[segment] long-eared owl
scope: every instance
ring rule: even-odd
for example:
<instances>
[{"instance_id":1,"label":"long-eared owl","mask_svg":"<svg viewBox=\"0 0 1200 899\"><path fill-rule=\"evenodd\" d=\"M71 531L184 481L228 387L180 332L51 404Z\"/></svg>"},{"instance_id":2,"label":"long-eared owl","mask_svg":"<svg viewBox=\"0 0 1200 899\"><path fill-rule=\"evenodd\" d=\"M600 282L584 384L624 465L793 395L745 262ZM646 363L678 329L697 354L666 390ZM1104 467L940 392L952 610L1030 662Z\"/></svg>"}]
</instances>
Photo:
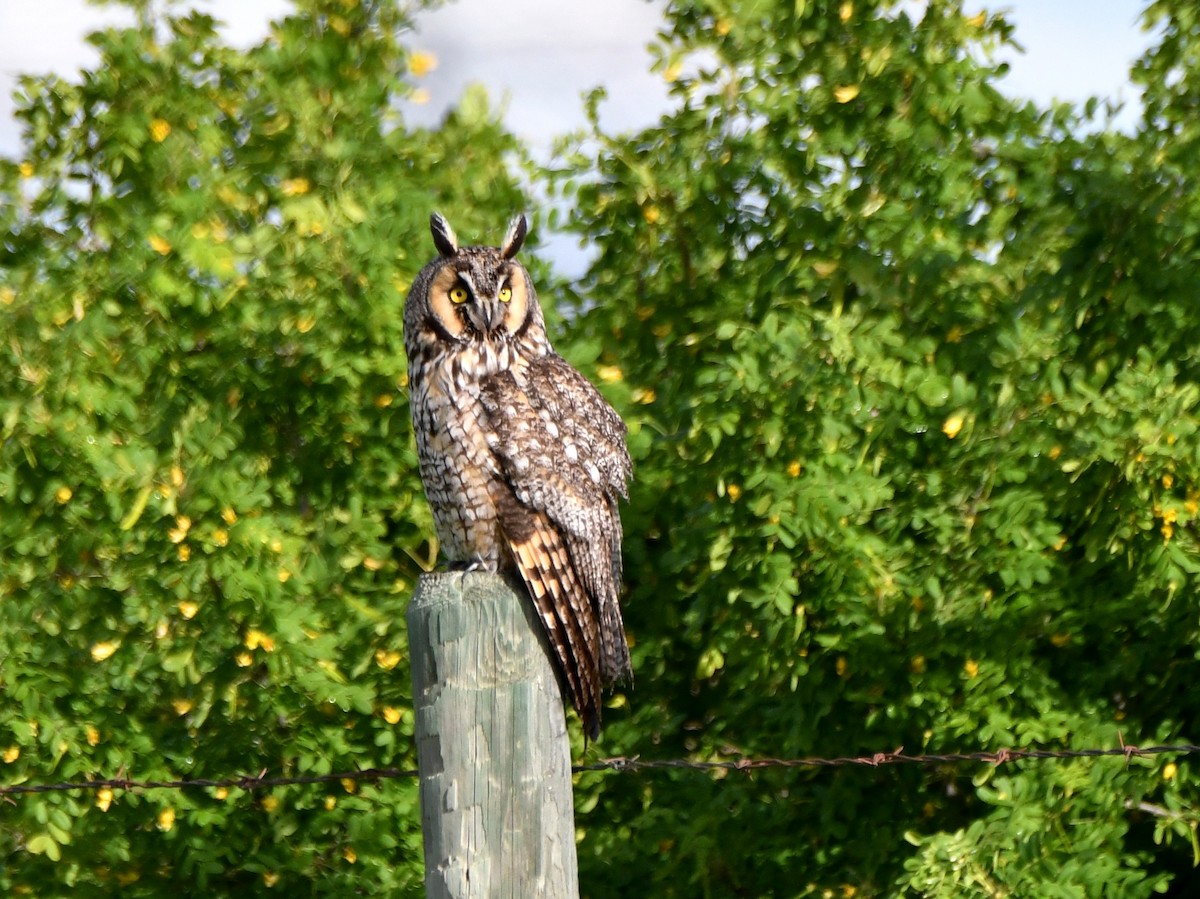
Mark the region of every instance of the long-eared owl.
<instances>
[{"instance_id":1,"label":"long-eared owl","mask_svg":"<svg viewBox=\"0 0 1200 899\"><path fill-rule=\"evenodd\" d=\"M591 739L599 735L601 689L632 674L618 599L622 570L618 498L625 498L631 471L623 421L589 382L553 350L546 333L542 312L528 272L515 258L528 232L524 215L514 217L500 247L460 246L447 220L434 213L430 228L439 256L421 270L406 300L404 323L412 415L421 474L442 551L452 569L516 570L529 592L548 637L567 691Z\"/></svg>"}]
</instances>

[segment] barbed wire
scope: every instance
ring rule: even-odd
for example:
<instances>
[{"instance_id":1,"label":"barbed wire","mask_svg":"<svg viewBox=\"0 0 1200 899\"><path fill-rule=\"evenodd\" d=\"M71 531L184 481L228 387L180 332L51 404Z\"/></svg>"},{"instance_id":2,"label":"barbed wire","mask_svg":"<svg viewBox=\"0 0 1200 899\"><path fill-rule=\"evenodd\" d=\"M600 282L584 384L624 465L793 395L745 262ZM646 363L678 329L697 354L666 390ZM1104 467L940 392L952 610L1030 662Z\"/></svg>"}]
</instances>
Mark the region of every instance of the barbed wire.
<instances>
[{"instance_id":1,"label":"barbed wire","mask_svg":"<svg viewBox=\"0 0 1200 899\"><path fill-rule=\"evenodd\" d=\"M997 765L1021 760L1070 759L1124 756L1127 764L1131 758L1164 754L1200 754L1200 745L1190 744L1159 745L1141 748L1122 743L1120 747L1066 750L1008 749L962 753L924 754L905 754L902 749L865 756L824 758L812 757L791 759L749 758L709 761L677 760L643 760L639 758L616 757L574 767L575 773L611 770L626 772L661 769L750 771L768 768L869 767L903 764L927 765L984 762Z\"/></svg>"},{"instance_id":2,"label":"barbed wire","mask_svg":"<svg viewBox=\"0 0 1200 899\"><path fill-rule=\"evenodd\" d=\"M619 756L573 766L573 773L615 772L626 773L660 770L724 771L745 772L774 768L790 769L803 768L878 767L903 764L918 765L985 763L997 765L1024 760L1058 760L1124 756L1127 765L1132 758L1169 754L1200 754L1200 744L1176 744L1141 747L1125 744L1122 738L1120 747L1052 750L1044 749L1005 749L964 753L905 754L902 749L857 757L743 758L723 760L653 759ZM122 777L36 784L26 783L0 786L0 797L9 798L28 794L109 790L132 791L166 789L177 790L206 788L254 791L272 788L333 783L346 784L418 777L417 769L388 768L364 769L326 774L271 776L265 770L257 775L241 775L218 778L140 780Z\"/></svg>"}]
</instances>

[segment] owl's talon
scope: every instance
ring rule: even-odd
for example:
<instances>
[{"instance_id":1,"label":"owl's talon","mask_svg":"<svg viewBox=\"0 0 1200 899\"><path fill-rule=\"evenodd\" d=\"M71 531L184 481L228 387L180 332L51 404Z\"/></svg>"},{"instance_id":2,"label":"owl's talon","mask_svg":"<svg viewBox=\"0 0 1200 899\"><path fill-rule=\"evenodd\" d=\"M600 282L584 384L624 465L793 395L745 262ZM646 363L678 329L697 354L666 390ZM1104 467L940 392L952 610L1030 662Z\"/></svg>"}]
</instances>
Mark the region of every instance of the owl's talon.
<instances>
[{"instance_id":1,"label":"owl's talon","mask_svg":"<svg viewBox=\"0 0 1200 899\"><path fill-rule=\"evenodd\" d=\"M458 572L467 572L484 571L492 573L496 573L499 568L498 560L478 559L471 559L452 562L448 563L448 570Z\"/></svg>"}]
</instances>

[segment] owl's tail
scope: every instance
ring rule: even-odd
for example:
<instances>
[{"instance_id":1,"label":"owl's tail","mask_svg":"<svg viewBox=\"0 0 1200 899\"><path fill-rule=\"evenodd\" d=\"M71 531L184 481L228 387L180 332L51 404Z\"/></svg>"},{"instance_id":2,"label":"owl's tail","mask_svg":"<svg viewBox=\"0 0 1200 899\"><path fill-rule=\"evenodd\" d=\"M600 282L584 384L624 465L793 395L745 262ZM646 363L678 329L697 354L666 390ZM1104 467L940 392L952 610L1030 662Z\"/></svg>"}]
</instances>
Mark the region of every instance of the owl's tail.
<instances>
[{"instance_id":1,"label":"owl's tail","mask_svg":"<svg viewBox=\"0 0 1200 899\"><path fill-rule=\"evenodd\" d=\"M619 682L633 683L633 670L619 603L622 573L622 529L615 499L610 497L609 506L612 524L608 536L607 566L598 560L595 564L595 570L604 574L594 586L600 620L600 632L602 644L600 667L602 683L607 687Z\"/></svg>"},{"instance_id":2,"label":"owl's tail","mask_svg":"<svg viewBox=\"0 0 1200 899\"><path fill-rule=\"evenodd\" d=\"M632 665L628 646L625 635L622 616L615 591L610 596L602 598L600 604L600 627L601 641L600 674L604 686L611 686L618 682L633 683Z\"/></svg>"},{"instance_id":3,"label":"owl's tail","mask_svg":"<svg viewBox=\"0 0 1200 899\"><path fill-rule=\"evenodd\" d=\"M574 707L581 716L587 736L594 741L600 733L601 675L601 627L594 608L576 573L569 554L561 536L544 514L525 508L502 510L501 516L511 552L545 630L564 684Z\"/></svg>"}]
</instances>

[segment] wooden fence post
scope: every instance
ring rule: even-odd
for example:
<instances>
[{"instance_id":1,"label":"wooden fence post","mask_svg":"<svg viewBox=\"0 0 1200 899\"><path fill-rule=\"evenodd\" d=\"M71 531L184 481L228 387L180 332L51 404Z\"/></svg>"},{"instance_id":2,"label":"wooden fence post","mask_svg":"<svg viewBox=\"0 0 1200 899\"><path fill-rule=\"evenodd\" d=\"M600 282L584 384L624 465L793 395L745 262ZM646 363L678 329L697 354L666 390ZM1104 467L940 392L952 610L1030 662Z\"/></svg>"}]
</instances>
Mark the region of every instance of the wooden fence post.
<instances>
[{"instance_id":1,"label":"wooden fence post","mask_svg":"<svg viewBox=\"0 0 1200 899\"><path fill-rule=\"evenodd\" d=\"M577 899L578 891L570 752L562 699L542 628L527 597L502 576L483 572L445 572L422 576L406 614L412 667L427 899L489 899L493 897Z\"/></svg>"}]
</instances>

